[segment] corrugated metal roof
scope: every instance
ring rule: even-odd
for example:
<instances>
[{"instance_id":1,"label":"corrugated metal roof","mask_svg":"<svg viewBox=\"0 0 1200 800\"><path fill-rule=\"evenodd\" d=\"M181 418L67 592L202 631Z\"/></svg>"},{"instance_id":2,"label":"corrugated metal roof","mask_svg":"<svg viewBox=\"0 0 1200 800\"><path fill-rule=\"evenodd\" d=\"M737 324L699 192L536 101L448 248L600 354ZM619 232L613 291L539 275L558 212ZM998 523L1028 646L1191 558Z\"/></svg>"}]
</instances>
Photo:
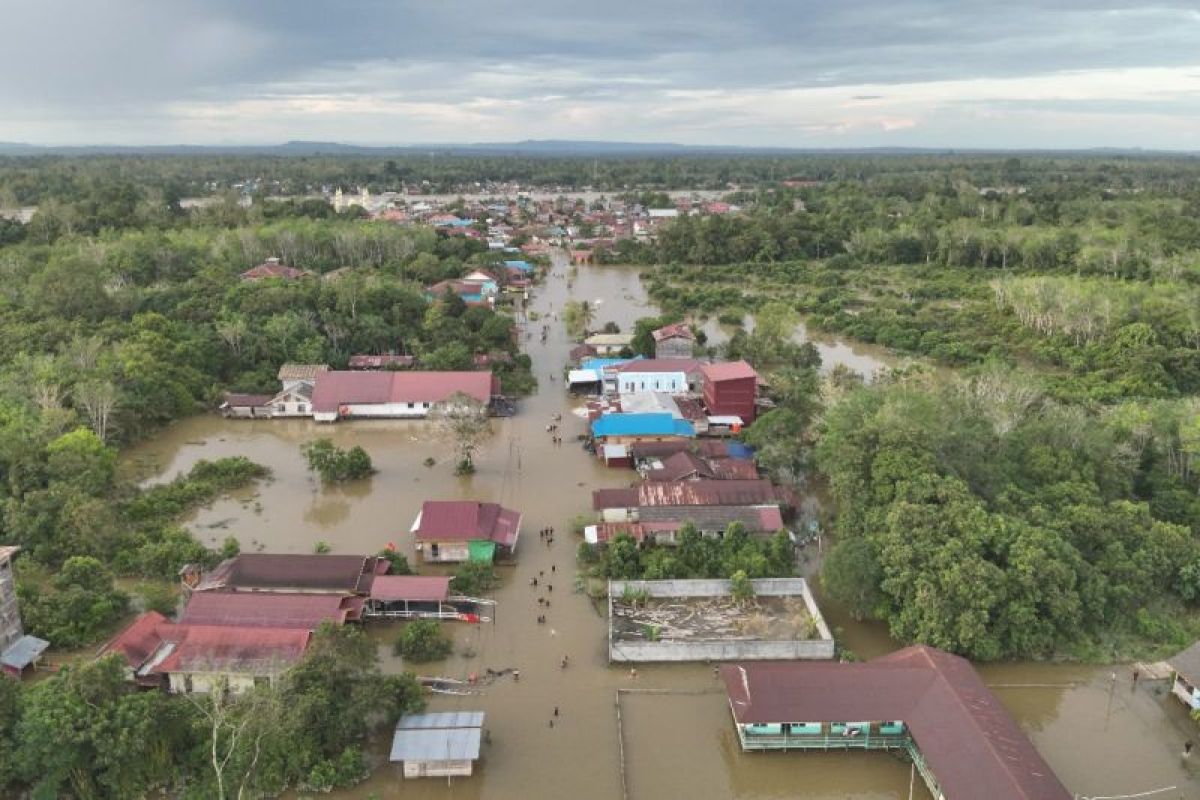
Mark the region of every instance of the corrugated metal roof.
<instances>
[{"instance_id":1,"label":"corrugated metal roof","mask_svg":"<svg viewBox=\"0 0 1200 800\"><path fill-rule=\"evenodd\" d=\"M662 341L669 338L678 337L693 340L696 338L690 327L687 323L675 323L663 327L653 331L652 335L655 341Z\"/></svg>"},{"instance_id":2,"label":"corrugated metal roof","mask_svg":"<svg viewBox=\"0 0 1200 800\"><path fill-rule=\"evenodd\" d=\"M438 712L436 713L405 715L401 717L396 726L390 757L393 762L410 761L478 760L484 717L484 712Z\"/></svg>"},{"instance_id":3,"label":"corrugated metal roof","mask_svg":"<svg viewBox=\"0 0 1200 800\"><path fill-rule=\"evenodd\" d=\"M482 503L474 501L427 501L423 504L418 523L413 530L415 538L419 541L456 541L485 540L511 546L517 539L521 517L519 513L506 509L495 503Z\"/></svg>"},{"instance_id":4,"label":"corrugated metal roof","mask_svg":"<svg viewBox=\"0 0 1200 800\"><path fill-rule=\"evenodd\" d=\"M314 380L318 374L329 370L328 365L322 364L305 364L285 363L280 368L277 374L277 378L282 381L295 380Z\"/></svg>"},{"instance_id":5,"label":"corrugated metal roof","mask_svg":"<svg viewBox=\"0 0 1200 800\"><path fill-rule=\"evenodd\" d=\"M703 479L687 481L643 482L635 487L637 506L746 506L778 503L778 496L775 488L768 479L742 480L724 480ZM604 489L594 493L595 498Z\"/></svg>"},{"instance_id":6,"label":"corrugated metal roof","mask_svg":"<svg viewBox=\"0 0 1200 800\"><path fill-rule=\"evenodd\" d=\"M441 576L381 575L376 578L371 590L371 599L384 602L405 601L431 601L444 600L449 594L450 576Z\"/></svg>"},{"instance_id":7,"label":"corrugated metal roof","mask_svg":"<svg viewBox=\"0 0 1200 800\"><path fill-rule=\"evenodd\" d=\"M1187 648L1168 659L1167 663L1177 672L1194 685L1200 682L1200 641L1197 641Z\"/></svg>"},{"instance_id":8,"label":"corrugated metal roof","mask_svg":"<svg viewBox=\"0 0 1200 800\"><path fill-rule=\"evenodd\" d=\"M702 365L702 371L706 379L712 381L720 381L751 378L757 379L757 373L750 364L744 361L736 361L732 362L719 362Z\"/></svg>"},{"instance_id":9,"label":"corrugated metal roof","mask_svg":"<svg viewBox=\"0 0 1200 800\"><path fill-rule=\"evenodd\" d=\"M224 672L261 675L278 673L301 659L312 635L308 630L261 627L249 628L226 626L170 625L163 633L163 639L176 644L171 653L155 666L154 671L163 673L182 672Z\"/></svg>"},{"instance_id":10,"label":"corrugated metal roof","mask_svg":"<svg viewBox=\"0 0 1200 800\"><path fill-rule=\"evenodd\" d=\"M596 437L632 435L670 435L686 437L692 437L696 434L691 423L686 420L678 419L666 412L654 413L612 413L603 415L592 423L592 434Z\"/></svg>"},{"instance_id":11,"label":"corrugated metal roof","mask_svg":"<svg viewBox=\"0 0 1200 800\"><path fill-rule=\"evenodd\" d=\"M204 591L227 588L236 589L288 589L322 591L340 591L352 594L368 591L377 558L358 555L334 555L243 553L220 564L205 576L197 590Z\"/></svg>"},{"instance_id":12,"label":"corrugated metal roof","mask_svg":"<svg viewBox=\"0 0 1200 800\"><path fill-rule=\"evenodd\" d=\"M51 645L48 641L26 634L15 642L0 655L0 665L14 669L23 670L36 660Z\"/></svg>"},{"instance_id":13,"label":"corrugated metal roof","mask_svg":"<svg viewBox=\"0 0 1200 800\"><path fill-rule=\"evenodd\" d=\"M903 720L946 797L1015 798L1029 800L1065 800L1072 797L968 661L957 656L919 644L864 663L811 663L791 662L726 665L720 668L736 721L740 724Z\"/></svg>"},{"instance_id":14,"label":"corrugated metal roof","mask_svg":"<svg viewBox=\"0 0 1200 800\"><path fill-rule=\"evenodd\" d=\"M699 361L692 359L642 359L631 361L618 367L618 372L651 373L687 373L694 372L703 366Z\"/></svg>"},{"instance_id":15,"label":"corrugated metal roof","mask_svg":"<svg viewBox=\"0 0 1200 800\"><path fill-rule=\"evenodd\" d=\"M489 402L493 393L493 375L488 372L466 371L410 371L400 372L331 371L320 374L316 382L313 398L314 410L325 413L337 411L341 405L397 403L441 403L457 392L463 393L484 404Z\"/></svg>"},{"instance_id":16,"label":"corrugated metal roof","mask_svg":"<svg viewBox=\"0 0 1200 800\"><path fill-rule=\"evenodd\" d=\"M265 592L194 592L188 602L180 619L182 624L290 628L314 630L325 620L340 624L346 621L349 611L346 601L348 596L333 594L279 593Z\"/></svg>"}]
</instances>

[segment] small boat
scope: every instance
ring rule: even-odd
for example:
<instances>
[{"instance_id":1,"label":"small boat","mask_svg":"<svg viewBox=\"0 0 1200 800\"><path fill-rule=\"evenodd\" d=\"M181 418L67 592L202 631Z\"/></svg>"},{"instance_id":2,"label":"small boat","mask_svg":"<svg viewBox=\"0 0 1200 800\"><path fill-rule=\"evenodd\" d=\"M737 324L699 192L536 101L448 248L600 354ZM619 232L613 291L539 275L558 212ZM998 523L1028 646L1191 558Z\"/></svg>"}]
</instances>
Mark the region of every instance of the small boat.
<instances>
[{"instance_id":1,"label":"small boat","mask_svg":"<svg viewBox=\"0 0 1200 800\"><path fill-rule=\"evenodd\" d=\"M440 676L418 676L417 681L426 691L438 694L464 696L482 694L478 690L467 688L472 685L466 681Z\"/></svg>"}]
</instances>

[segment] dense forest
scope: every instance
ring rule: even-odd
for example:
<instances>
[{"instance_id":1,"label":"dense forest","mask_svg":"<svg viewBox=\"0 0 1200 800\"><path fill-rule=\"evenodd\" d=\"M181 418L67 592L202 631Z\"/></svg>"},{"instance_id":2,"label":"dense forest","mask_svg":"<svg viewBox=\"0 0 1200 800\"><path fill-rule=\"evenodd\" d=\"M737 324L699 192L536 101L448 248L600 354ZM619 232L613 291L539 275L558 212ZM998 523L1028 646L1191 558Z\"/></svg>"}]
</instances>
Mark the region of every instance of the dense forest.
<instances>
[{"instance_id":1,"label":"dense forest","mask_svg":"<svg viewBox=\"0 0 1200 800\"><path fill-rule=\"evenodd\" d=\"M883 619L901 641L922 641L979 658L1073 656L1097 659L1167 652L1190 643L1200 631L1196 579L1200 569L1200 168L1194 160L1072 163L1022 158L979 173L954 166L906 176L883 175L741 194L747 213L731 217L682 217L648 244L627 244L619 257L660 266L651 273L652 296L672 315L715 316L732 325L784 303L813 326L923 359L866 387L839 369L823 383L787 378L788 395L746 433L776 467L828 482L835 503L830 512L837 541L824 567L825 586L859 615ZM746 338L737 331L730 349Z\"/></svg>"},{"instance_id":2,"label":"dense forest","mask_svg":"<svg viewBox=\"0 0 1200 800\"><path fill-rule=\"evenodd\" d=\"M0 225L0 324L7 341L0 363L0 544L18 544L17 588L27 632L86 655L141 608L173 613L178 570L187 563L211 564L238 551L235 538L214 551L201 545L181 522L189 510L266 476L266 470L240 457L201 463L172 483L140 489L117 469L118 449L177 419L215 408L223 391L276 392L278 367L288 361L344 366L353 353L406 352L430 369L471 369L474 354L502 351L516 356L495 366L506 392L521 394L534 386L528 358L517 353L512 316L485 308L468 308L455 296L426 298L425 285L498 261L483 244L422 229L372 225L353 213L337 215L326 202L276 202L244 208L233 195L203 209L184 211L152 182L143 186L86 161L46 161L32 167L47 194L31 222ZM48 680L25 687L0 679L0 795L9 784L31 788L37 797L127 797L163 786L194 797L257 795L291 785L319 789L359 781L366 770L361 744L369 731L420 703L412 680L378 676L372 645L328 632L329 647L315 646L285 685L263 688L251 702L233 705L135 693L117 662L81 660ZM240 274L272 256L312 274L303 279L243 281ZM59 170L87 174L86 189L56 193ZM206 754L215 746L229 750L219 769ZM303 730L314 740L297 742L291 732Z\"/></svg>"},{"instance_id":3,"label":"dense forest","mask_svg":"<svg viewBox=\"0 0 1200 800\"><path fill-rule=\"evenodd\" d=\"M139 489L117 470L118 449L176 419L213 407L224 390L271 392L282 361L345 363L351 353L408 352L432 368L469 368L473 354L501 350L516 357L496 367L509 393L533 388L528 358L517 353L509 315L426 295L423 286L497 262L483 244L426 229L375 224L319 200L263 198L310 193L332 185L458 192L509 182L558 189L585 187L661 202L664 189L720 189L741 211L727 216L682 216L647 242L619 241L607 258L641 264L663 316L638 323L635 349L645 352L657 323L712 315L736 329L721 354L750 360L766 375L774 407L742 434L773 479L799 486L828 485L833 546L823 565L824 590L861 616L884 620L898 640L925 642L981 659L1064 656L1096 660L1163 654L1200 636L1200 161L1186 159L1035 156L690 156L651 158L132 156L0 158L0 208L37 204L29 223L0 222L0 538L22 546L17 584L29 630L65 647L92 647L138 608L171 609L175 598L163 589L184 562L212 562L237 551L236 541L207 550L180 523L190 509L267 475L244 458L202 464L168 485ZM421 703L410 678L378 675L372 645L350 630L326 631L288 679L237 704L133 692L113 660L78 663L36 684L0 681L0 789L31 789L36 797L140 796L158 787L195 797L273 794L286 785L319 791L361 779L367 733ZM596 576L778 575L792 569L792 548L783 536L763 542L740 534L715 543L690 534L681 549L639 548L629 539L582 555ZM821 371L816 349L790 339L801 317L806 324L915 357L915 363L867 382L843 369ZM241 273L272 255L313 275L301 280L242 281ZM202 208L183 208L180 198L218 196Z\"/></svg>"}]
</instances>

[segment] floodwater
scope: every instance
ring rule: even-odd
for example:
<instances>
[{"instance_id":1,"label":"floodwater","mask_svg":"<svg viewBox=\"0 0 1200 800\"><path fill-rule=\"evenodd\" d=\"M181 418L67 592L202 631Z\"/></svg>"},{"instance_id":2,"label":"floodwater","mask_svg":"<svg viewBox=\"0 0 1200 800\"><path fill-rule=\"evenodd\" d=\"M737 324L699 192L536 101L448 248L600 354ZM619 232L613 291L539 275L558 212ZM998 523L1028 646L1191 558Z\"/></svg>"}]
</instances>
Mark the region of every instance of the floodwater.
<instances>
[{"instance_id":1,"label":"floodwater","mask_svg":"<svg viewBox=\"0 0 1200 800\"><path fill-rule=\"evenodd\" d=\"M792 337L795 343L811 342L816 348L821 358L821 373L828 373L835 366L844 366L861 375L869 384L880 371L903 365L906 361L882 346L847 340L835 335L811 330L802 319L797 325ZM739 328L735 326L722 324L714 317L709 317L700 327L705 333L710 344L726 342ZM748 332L754 331L754 315L745 315L742 327Z\"/></svg>"},{"instance_id":2,"label":"floodwater","mask_svg":"<svg viewBox=\"0 0 1200 800\"><path fill-rule=\"evenodd\" d=\"M561 387L561 370L570 345L560 323L550 318L551 334L543 346L536 335L526 343L541 384L538 393L522 402L518 416L495 422L495 434L478 458L478 474L455 478L447 446L432 441L427 426L419 422L353 422L321 427L305 421L227 421L211 415L186 420L129 453L124 465L153 481L169 479L201 459L241 453L274 469L274 479L253 491L202 509L191 523L198 536L214 542L235 534L247 551L310 552L319 540L341 553L375 552L391 541L412 557L409 527L424 499L465 497L499 501L524 512L524 527L516 567L501 567L494 622L475 626L447 624L456 652L443 663L413 666L419 674L466 678L469 674L517 667L521 680L506 676L481 687L479 696L435 696L430 710L483 710L491 739L471 779L404 781L397 768L386 764L387 740L373 743L371 752L379 766L364 784L331 795L339 800L382 798L497 800L550 797L584 800L696 798L901 800L910 796L910 767L891 756L876 754L743 754L737 748L725 699L709 666L701 665L641 666L636 676L606 663L603 611L574 586L576 539L568 532L571 517L589 512L591 488L630 484L634 473L602 468L572 441L554 447L544 427L559 413L565 439L584 431ZM1128 667L1111 668L1067 665L1009 664L984 666L983 674L1071 791L1089 795L1119 795L1177 786L1155 798L1200 798L1200 786L1179 756L1183 741L1198 735L1179 704L1144 685L1131 692ZM582 267L568 290L566 267L559 265L530 305L543 316L560 310L568 298L602 300L596 324L612 319L627 330L635 318L656 312L645 303L635 269ZM362 444L379 470L373 478L341 488L323 488L307 474L299 445L321 435L343 445ZM856 623L834 603L824 603L824 614L846 646L865 659L897 648L880 625ZM390 651L401 624L369 624L387 672L406 668ZM557 530L550 547L536 533L548 525ZM913 798L929 798L918 778ZM539 595L552 603L547 610L536 604Z\"/></svg>"}]
</instances>

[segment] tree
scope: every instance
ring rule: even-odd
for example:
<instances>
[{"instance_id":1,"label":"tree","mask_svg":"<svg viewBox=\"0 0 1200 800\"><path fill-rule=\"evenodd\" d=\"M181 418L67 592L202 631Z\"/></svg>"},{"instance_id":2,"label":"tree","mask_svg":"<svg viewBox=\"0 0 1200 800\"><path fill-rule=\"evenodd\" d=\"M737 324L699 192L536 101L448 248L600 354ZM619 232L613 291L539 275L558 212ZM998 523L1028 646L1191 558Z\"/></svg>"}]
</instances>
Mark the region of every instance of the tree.
<instances>
[{"instance_id":1,"label":"tree","mask_svg":"<svg viewBox=\"0 0 1200 800\"><path fill-rule=\"evenodd\" d=\"M451 586L456 593L468 596L478 597L495 587L498 581L495 571L490 563L479 561L466 561L457 568L452 579Z\"/></svg>"},{"instance_id":2,"label":"tree","mask_svg":"<svg viewBox=\"0 0 1200 800\"><path fill-rule=\"evenodd\" d=\"M117 390L110 381L87 381L76 385L73 396L85 412L92 429L102 442L107 440L110 430L112 416L117 407Z\"/></svg>"},{"instance_id":3,"label":"tree","mask_svg":"<svg viewBox=\"0 0 1200 800\"><path fill-rule=\"evenodd\" d=\"M375 471L370 457L361 446L355 446L347 450L339 449L329 438L319 438L302 446L302 451L307 459L310 470L318 473L324 482L329 483L357 480L370 476Z\"/></svg>"},{"instance_id":4,"label":"tree","mask_svg":"<svg viewBox=\"0 0 1200 800\"><path fill-rule=\"evenodd\" d=\"M470 474L475 471L474 456L481 444L491 433L491 424L487 406L463 392L456 392L442 402L433 406L428 416L437 435L452 444L459 454L455 474Z\"/></svg>"},{"instance_id":5,"label":"tree","mask_svg":"<svg viewBox=\"0 0 1200 800\"><path fill-rule=\"evenodd\" d=\"M186 695L202 722L208 762L215 785L215 795L220 800L230 797L242 798L255 795L270 785L264 786L259 771L259 764L272 739L280 736L284 716L280 693L274 685L258 686L239 696L232 691L225 676L220 676L207 695Z\"/></svg>"},{"instance_id":6,"label":"tree","mask_svg":"<svg viewBox=\"0 0 1200 800\"><path fill-rule=\"evenodd\" d=\"M419 663L442 660L450 654L453 645L449 638L444 635L440 625L435 619L419 619L410 622L406 625L395 645L394 651L408 662Z\"/></svg>"}]
</instances>

